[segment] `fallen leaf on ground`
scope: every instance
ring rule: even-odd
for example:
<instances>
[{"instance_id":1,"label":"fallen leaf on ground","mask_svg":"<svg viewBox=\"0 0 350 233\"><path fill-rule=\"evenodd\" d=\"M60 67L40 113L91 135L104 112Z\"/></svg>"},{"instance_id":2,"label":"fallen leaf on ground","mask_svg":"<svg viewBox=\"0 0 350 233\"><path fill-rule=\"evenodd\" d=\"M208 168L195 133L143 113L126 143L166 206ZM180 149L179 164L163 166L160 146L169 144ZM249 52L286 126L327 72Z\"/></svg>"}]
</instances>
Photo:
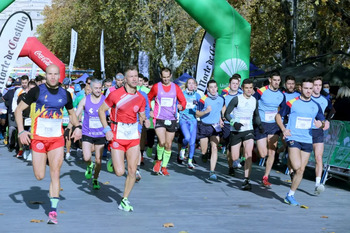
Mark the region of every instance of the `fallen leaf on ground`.
<instances>
[{"instance_id":1,"label":"fallen leaf on ground","mask_svg":"<svg viewBox=\"0 0 350 233\"><path fill-rule=\"evenodd\" d=\"M59 211L60 214L65 214L67 212L63 211Z\"/></svg>"},{"instance_id":2,"label":"fallen leaf on ground","mask_svg":"<svg viewBox=\"0 0 350 233\"><path fill-rule=\"evenodd\" d=\"M33 219L29 221L33 223L38 223L43 222L43 220Z\"/></svg>"},{"instance_id":3,"label":"fallen leaf on ground","mask_svg":"<svg viewBox=\"0 0 350 233\"><path fill-rule=\"evenodd\" d=\"M172 223L165 223L164 222L163 227L167 228L172 227L174 227L174 224Z\"/></svg>"},{"instance_id":4,"label":"fallen leaf on ground","mask_svg":"<svg viewBox=\"0 0 350 233\"><path fill-rule=\"evenodd\" d=\"M30 201L30 204L43 204L43 202L41 201Z\"/></svg>"},{"instance_id":5,"label":"fallen leaf on ground","mask_svg":"<svg viewBox=\"0 0 350 233\"><path fill-rule=\"evenodd\" d=\"M2 213L0 213L0 215L5 215Z\"/></svg>"},{"instance_id":6,"label":"fallen leaf on ground","mask_svg":"<svg viewBox=\"0 0 350 233\"><path fill-rule=\"evenodd\" d=\"M283 180L286 182L291 183L293 181L289 180Z\"/></svg>"},{"instance_id":7,"label":"fallen leaf on ground","mask_svg":"<svg viewBox=\"0 0 350 233\"><path fill-rule=\"evenodd\" d=\"M305 209L309 209L309 207L304 205L301 205L300 207Z\"/></svg>"},{"instance_id":8,"label":"fallen leaf on ground","mask_svg":"<svg viewBox=\"0 0 350 233\"><path fill-rule=\"evenodd\" d=\"M181 231L178 233L189 233L186 231Z\"/></svg>"},{"instance_id":9,"label":"fallen leaf on ground","mask_svg":"<svg viewBox=\"0 0 350 233\"><path fill-rule=\"evenodd\" d=\"M276 173L282 173L280 171L276 171Z\"/></svg>"},{"instance_id":10,"label":"fallen leaf on ground","mask_svg":"<svg viewBox=\"0 0 350 233\"><path fill-rule=\"evenodd\" d=\"M321 216L321 218L328 218L328 216Z\"/></svg>"},{"instance_id":11,"label":"fallen leaf on ground","mask_svg":"<svg viewBox=\"0 0 350 233\"><path fill-rule=\"evenodd\" d=\"M106 185L110 183L111 182L107 181L103 183Z\"/></svg>"},{"instance_id":12,"label":"fallen leaf on ground","mask_svg":"<svg viewBox=\"0 0 350 233\"><path fill-rule=\"evenodd\" d=\"M63 191L63 188L60 188L60 191Z\"/></svg>"}]
</instances>

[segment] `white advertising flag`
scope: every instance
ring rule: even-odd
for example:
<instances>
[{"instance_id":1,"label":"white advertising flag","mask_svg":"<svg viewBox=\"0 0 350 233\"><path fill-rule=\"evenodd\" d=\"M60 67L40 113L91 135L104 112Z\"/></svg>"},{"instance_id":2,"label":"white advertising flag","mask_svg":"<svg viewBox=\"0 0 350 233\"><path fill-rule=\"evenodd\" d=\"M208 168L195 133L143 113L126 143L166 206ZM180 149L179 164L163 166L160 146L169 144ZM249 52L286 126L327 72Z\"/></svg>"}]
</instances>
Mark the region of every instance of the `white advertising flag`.
<instances>
[{"instance_id":1,"label":"white advertising flag","mask_svg":"<svg viewBox=\"0 0 350 233\"><path fill-rule=\"evenodd\" d=\"M201 96L203 96L206 89L207 84L211 77L213 70L214 65L215 45L215 39L207 32L206 32L201 43L200 50L198 57L196 71L196 80L198 84L197 91Z\"/></svg>"},{"instance_id":2,"label":"white advertising flag","mask_svg":"<svg viewBox=\"0 0 350 233\"><path fill-rule=\"evenodd\" d=\"M38 66L34 63L33 62L31 71L30 76L30 80L34 80L36 78L36 74Z\"/></svg>"},{"instance_id":3,"label":"white advertising flag","mask_svg":"<svg viewBox=\"0 0 350 233\"><path fill-rule=\"evenodd\" d=\"M1 91L5 88L10 73L25 43L33 28L31 18L27 13L23 12L16 12L10 16L4 25L1 31L0 36L0 90Z\"/></svg>"},{"instance_id":4,"label":"white advertising flag","mask_svg":"<svg viewBox=\"0 0 350 233\"><path fill-rule=\"evenodd\" d=\"M76 54L77 49L78 37L78 33L73 29L71 29L71 38L70 55L69 72L72 72L73 70L73 66Z\"/></svg>"},{"instance_id":5,"label":"white advertising flag","mask_svg":"<svg viewBox=\"0 0 350 233\"><path fill-rule=\"evenodd\" d=\"M101 69L101 73L104 73L105 72L104 59L104 32L102 29L100 44L100 53Z\"/></svg>"}]
</instances>

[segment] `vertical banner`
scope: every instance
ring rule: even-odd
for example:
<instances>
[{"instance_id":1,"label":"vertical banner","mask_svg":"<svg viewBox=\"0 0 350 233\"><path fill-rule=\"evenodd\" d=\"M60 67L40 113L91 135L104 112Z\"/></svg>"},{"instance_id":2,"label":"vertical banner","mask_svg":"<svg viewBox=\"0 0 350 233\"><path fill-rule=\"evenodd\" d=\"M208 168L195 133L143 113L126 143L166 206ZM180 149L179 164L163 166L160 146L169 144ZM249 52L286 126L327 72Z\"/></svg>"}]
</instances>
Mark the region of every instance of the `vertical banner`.
<instances>
[{"instance_id":1,"label":"vertical banner","mask_svg":"<svg viewBox=\"0 0 350 233\"><path fill-rule=\"evenodd\" d=\"M5 9L11 4L15 1L13 0L1 0L0 3L0 12L1 12Z\"/></svg>"},{"instance_id":2,"label":"vertical banner","mask_svg":"<svg viewBox=\"0 0 350 233\"><path fill-rule=\"evenodd\" d=\"M104 57L104 30L102 30L100 44L100 55L101 67L101 71L102 79L105 79L105 72Z\"/></svg>"},{"instance_id":3,"label":"vertical banner","mask_svg":"<svg viewBox=\"0 0 350 233\"><path fill-rule=\"evenodd\" d=\"M14 12L5 23L1 31L0 36L0 91L2 91L6 86L7 81L11 71L25 43L33 28L31 18L27 13L23 12Z\"/></svg>"},{"instance_id":4,"label":"vertical banner","mask_svg":"<svg viewBox=\"0 0 350 233\"><path fill-rule=\"evenodd\" d=\"M149 71L148 73L149 67L149 59L148 54L144 51L139 51L138 59L138 63L139 73L140 73L145 77L149 78Z\"/></svg>"},{"instance_id":5,"label":"vertical banner","mask_svg":"<svg viewBox=\"0 0 350 233\"><path fill-rule=\"evenodd\" d=\"M197 61L196 74L196 80L198 84L197 88L197 92L202 96L204 95L208 81L209 81L213 72L214 63L215 45L215 39L207 32L205 32L201 43Z\"/></svg>"},{"instance_id":6,"label":"vertical banner","mask_svg":"<svg viewBox=\"0 0 350 233\"><path fill-rule=\"evenodd\" d=\"M70 55L69 72L69 79L71 74L71 73L73 70L73 66L77 49L77 42L78 38L78 34L72 27L71 32L71 38L70 51Z\"/></svg>"},{"instance_id":7,"label":"vertical banner","mask_svg":"<svg viewBox=\"0 0 350 233\"><path fill-rule=\"evenodd\" d=\"M31 71L30 76L30 80L34 80L36 77L37 68L38 68L37 64L34 63L33 62Z\"/></svg>"}]
</instances>

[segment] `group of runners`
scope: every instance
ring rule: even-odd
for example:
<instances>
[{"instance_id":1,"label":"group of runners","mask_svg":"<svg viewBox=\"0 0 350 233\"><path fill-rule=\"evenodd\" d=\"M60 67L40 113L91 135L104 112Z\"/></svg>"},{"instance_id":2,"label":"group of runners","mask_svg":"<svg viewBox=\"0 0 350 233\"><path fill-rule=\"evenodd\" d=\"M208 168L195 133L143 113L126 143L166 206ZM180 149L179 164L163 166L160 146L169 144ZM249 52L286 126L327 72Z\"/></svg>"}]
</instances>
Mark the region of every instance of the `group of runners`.
<instances>
[{"instance_id":1,"label":"group of runners","mask_svg":"<svg viewBox=\"0 0 350 233\"><path fill-rule=\"evenodd\" d=\"M143 85L143 79L134 66L126 68L124 74L118 74L120 81L115 86L109 87L103 96L103 81L90 77L86 83L88 89L74 111L72 94L59 83L59 68L55 65L49 65L46 70L46 83L33 87L19 103L15 110L19 142L24 145L31 145L34 175L39 180L44 179L47 160L49 165L51 178L50 191L51 208L48 223L57 224L57 209L60 187L60 171L64 158L64 147L67 142L82 140L83 159L86 163L85 177L92 180L92 188L96 190L101 189L98 179L101 168L103 151L106 143L111 154L111 158L106 167L118 176L125 175L125 158L127 163L127 172L123 196L117 208L126 211L133 211L133 207L128 199L135 182L142 178L138 167L143 161L143 153L152 157L155 134L157 139L153 172L166 176L170 175L167 169L172 152L172 146L176 131L180 131L178 160L183 161L188 150L187 168L195 169L194 150L199 142L202 162L210 160L208 179L214 181L218 179L215 169L218 157L218 147L220 143L226 146L230 174L234 176L234 169L241 154L241 148L243 144L244 170L243 190L251 190L250 176L252 168L252 157L255 139L260 158L267 157L265 172L261 184L270 188L269 176L274 162L279 137L283 140L289 159L288 164L292 179L291 187L285 198L285 202L291 205L299 205L294 196L302 178L310 153L314 150L317 164L315 192L319 194L325 188L321 183L323 143L323 130L328 129L329 123L324 114L327 109L331 109L330 100L321 95L322 79L318 77L302 80L300 93L295 91L295 78L289 75L285 81L286 89L283 93L280 89L281 78L278 72L271 73L269 84L255 91L251 78L244 80L240 88L241 78L237 73L229 79L229 86L219 94L216 80L208 81L206 94L201 97L196 91L196 80L192 78L187 80L182 89L171 81L172 75L170 68L162 68L160 75L161 82L155 84L149 89ZM29 131L24 127L23 112L30 107L31 126ZM64 107L69 117L69 123L64 130L62 126ZM95 162L91 161L93 151L95 155Z\"/></svg>"}]
</instances>

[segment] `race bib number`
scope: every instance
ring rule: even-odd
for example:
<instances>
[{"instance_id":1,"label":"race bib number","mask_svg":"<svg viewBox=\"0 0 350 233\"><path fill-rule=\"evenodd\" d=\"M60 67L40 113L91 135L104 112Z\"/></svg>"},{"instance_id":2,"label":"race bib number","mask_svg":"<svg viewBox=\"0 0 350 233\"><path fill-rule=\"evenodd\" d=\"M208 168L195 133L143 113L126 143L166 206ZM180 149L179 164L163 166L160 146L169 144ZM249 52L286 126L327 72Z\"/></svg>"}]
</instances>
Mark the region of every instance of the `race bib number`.
<instances>
[{"instance_id":1,"label":"race bib number","mask_svg":"<svg viewBox=\"0 0 350 233\"><path fill-rule=\"evenodd\" d=\"M118 139L131 140L135 139L139 139L138 127L138 123L137 122L133 124L119 123L118 122L117 129L116 138Z\"/></svg>"},{"instance_id":2,"label":"race bib number","mask_svg":"<svg viewBox=\"0 0 350 233\"><path fill-rule=\"evenodd\" d=\"M31 118L25 118L24 122L24 126L31 126Z\"/></svg>"},{"instance_id":3,"label":"race bib number","mask_svg":"<svg viewBox=\"0 0 350 233\"><path fill-rule=\"evenodd\" d=\"M277 111L267 111L269 112L265 112L265 121L269 122L270 121L274 121L275 119L275 117L277 113Z\"/></svg>"},{"instance_id":4,"label":"race bib number","mask_svg":"<svg viewBox=\"0 0 350 233\"><path fill-rule=\"evenodd\" d=\"M164 123L166 126L170 126L171 125L171 121L169 120L165 120Z\"/></svg>"},{"instance_id":5,"label":"race bib number","mask_svg":"<svg viewBox=\"0 0 350 233\"><path fill-rule=\"evenodd\" d=\"M240 123L243 124L243 125L240 130L240 131L244 131L251 130L250 126L251 124L252 119L249 117L241 117L240 119Z\"/></svg>"},{"instance_id":6,"label":"race bib number","mask_svg":"<svg viewBox=\"0 0 350 233\"><path fill-rule=\"evenodd\" d=\"M175 99L171 98L167 98L163 97L165 98L161 98L161 106L164 107L172 107L173 105L173 100Z\"/></svg>"},{"instance_id":7,"label":"race bib number","mask_svg":"<svg viewBox=\"0 0 350 233\"><path fill-rule=\"evenodd\" d=\"M45 137L58 137L62 136L62 119L54 119L42 118L38 118L37 125L36 133L38 136Z\"/></svg>"},{"instance_id":8,"label":"race bib number","mask_svg":"<svg viewBox=\"0 0 350 233\"><path fill-rule=\"evenodd\" d=\"M69 118L70 117L67 116L63 117L63 124L69 124Z\"/></svg>"},{"instance_id":9,"label":"race bib number","mask_svg":"<svg viewBox=\"0 0 350 233\"><path fill-rule=\"evenodd\" d=\"M89 121L89 128L94 129L103 128L102 124L99 118L90 118Z\"/></svg>"},{"instance_id":10,"label":"race bib number","mask_svg":"<svg viewBox=\"0 0 350 233\"><path fill-rule=\"evenodd\" d=\"M296 121L296 125L295 128L300 129L310 129L312 124L312 118L302 117L297 117Z\"/></svg>"},{"instance_id":11,"label":"race bib number","mask_svg":"<svg viewBox=\"0 0 350 233\"><path fill-rule=\"evenodd\" d=\"M188 101L186 105L186 109L192 109L196 106L193 101L189 100L191 101Z\"/></svg>"}]
</instances>

